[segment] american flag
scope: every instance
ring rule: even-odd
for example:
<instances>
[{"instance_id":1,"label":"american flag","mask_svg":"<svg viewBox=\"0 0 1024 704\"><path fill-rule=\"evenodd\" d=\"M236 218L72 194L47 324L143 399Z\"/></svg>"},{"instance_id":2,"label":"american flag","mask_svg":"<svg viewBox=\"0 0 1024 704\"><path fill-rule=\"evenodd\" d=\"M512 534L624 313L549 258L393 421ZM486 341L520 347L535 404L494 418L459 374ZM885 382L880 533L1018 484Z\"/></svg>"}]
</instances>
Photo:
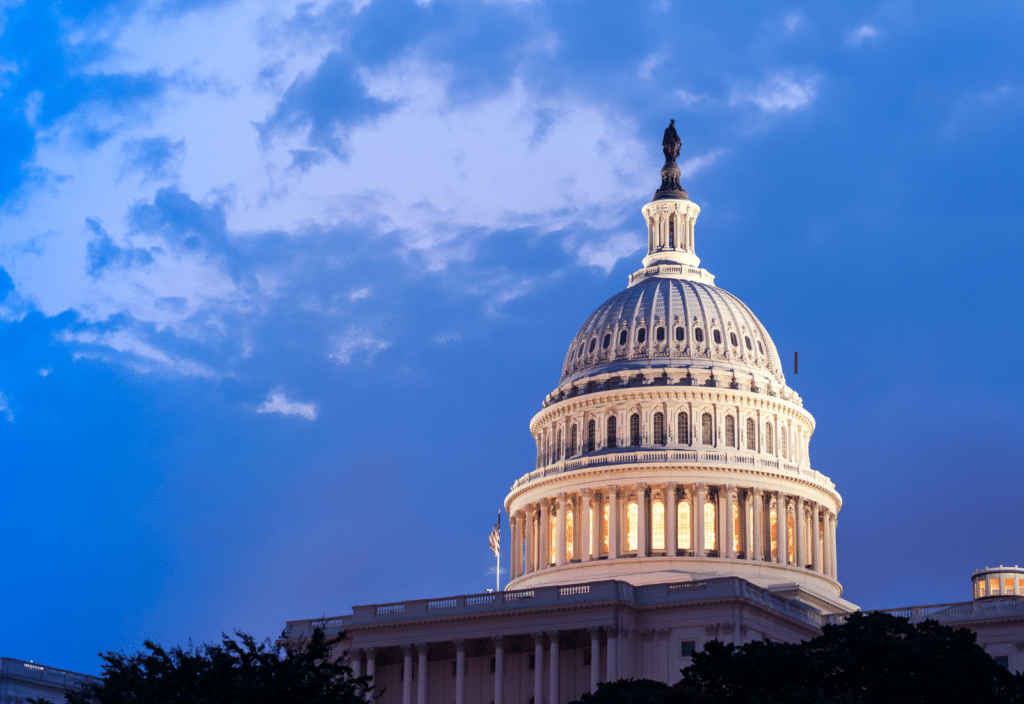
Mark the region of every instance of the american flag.
<instances>
[{"instance_id":1,"label":"american flag","mask_svg":"<svg viewBox=\"0 0 1024 704\"><path fill-rule=\"evenodd\" d=\"M500 534L501 514L499 509L497 520L489 536L489 544L496 557L500 556Z\"/></svg>"}]
</instances>

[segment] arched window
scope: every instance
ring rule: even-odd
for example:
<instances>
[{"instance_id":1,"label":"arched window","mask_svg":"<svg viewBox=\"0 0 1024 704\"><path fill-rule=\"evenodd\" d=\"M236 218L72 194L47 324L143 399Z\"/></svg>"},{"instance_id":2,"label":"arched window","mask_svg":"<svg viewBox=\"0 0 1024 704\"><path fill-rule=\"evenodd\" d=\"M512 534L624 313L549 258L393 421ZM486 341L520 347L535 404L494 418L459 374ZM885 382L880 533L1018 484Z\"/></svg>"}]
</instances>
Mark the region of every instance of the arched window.
<instances>
[{"instance_id":1,"label":"arched window","mask_svg":"<svg viewBox=\"0 0 1024 704\"><path fill-rule=\"evenodd\" d=\"M702 343L704 339L704 335L701 328L698 327L694 329L694 338L697 343ZM582 346L581 349L582 351Z\"/></svg>"},{"instance_id":2,"label":"arched window","mask_svg":"<svg viewBox=\"0 0 1024 704\"><path fill-rule=\"evenodd\" d=\"M737 347L739 346L738 339L734 331L729 333L730 337L730 341L732 345L732 346Z\"/></svg>"},{"instance_id":3,"label":"arched window","mask_svg":"<svg viewBox=\"0 0 1024 704\"><path fill-rule=\"evenodd\" d=\"M628 330L621 330L619 338L619 345L625 345L627 341L628 335Z\"/></svg>"},{"instance_id":4,"label":"arched window","mask_svg":"<svg viewBox=\"0 0 1024 704\"><path fill-rule=\"evenodd\" d=\"M635 413L630 418L630 442L632 446L638 446L641 444L640 425L640 415Z\"/></svg>"},{"instance_id":5,"label":"arched window","mask_svg":"<svg viewBox=\"0 0 1024 704\"><path fill-rule=\"evenodd\" d=\"M680 550L691 550L691 514L689 500L685 499L680 501L677 507L677 545Z\"/></svg>"},{"instance_id":6,"label":"arched window","mask_svg":"<svg viewBox=\"0 0 1024 704\"><path fill-rule=\"evenodd\" d=\"M629 502L626 508L627 527L626 544L626 550L631 552L637 550L638 540L638 507L636 501L634 500Z\"/></svg>"},{"instance_id":7,"label":"arched window","mask_svg":"<svg viewBox=\"0 0 1024 704\"><path fill-rule=\"evenodd\" d=\"M549 565L556 563L557 537L557 518L556 514L553 510L549 516Z\"/></svg>"},{"instance_id":8,"label":"arched window","mask_svg":"<svg viewBox=\"0 0 1024 704\"><path fill-rule=\"evenodd\" d=\"M588 350L588 353L593 353L596 346L597 341L597 337L591 339Z\"/></svg>"},{"instance_id":9,"label":"arched window","mask_svg":"<svg viewBox=\"0 0 1024 704\"><path fill-rule=\"evenodd\" d=\"M760 354L764 355L764 350L762 344L760 340L757 341L757 346Z\"/></svg>"},{"instance_id":10,"label":"arched window","mask_svg":"<svg viewBox=\"0 0 1024 704\"><path fill-rule=\"evenodd\" d=\"M729 447L736 447L735 428L735 418L731 415L727 415L725 419L725 437L726 435L725 444Z\"/></svg>"},{"instance_id":11,"label":"arched window","mask_svg":"<svg viewBox=\"0 0 1024 704\"><path fill-rule=\"evenodd\" d=\"M606 500L603 507L602 528L602 542L604 555L609 553L609 505Z\"/></svg>"},{"instance_id":12,"label":"arched window","mask_svg":"<svg viewBox=\"0 0 1024 704\"><path fill-rule=\"evenodd\" d=\"M675 337L676 341L683 341L685 338L685 332L683 327L677 326L675 330Z\"/></svg>"},{"instance_id":13,"label":"arched window","mask_svg":"<svg viewBox=\"0 0 1024 704\"><path fill-rule=\"evenodd\" d=\"M795 538L794 533L795 529L794 524L794 517L787 512L786 517L787 552L787 563L796 564L795 547Z\"/></svg>"},{"instance_id":14,"label":"arched window","mask_svg":"<svg viewBox=\"0 0 1024 704\"><path fill-rule=\"evenodd\" d=\"M584 349L584 345L585 344L581 343L578 349L577 356L578 358L582 356Z\"/></svg>"},{"instance_id":15,"label":"arched window","mask_svg":"<svg viewBox=\"0 0 1024 704\"><path fill-rule=\"evenodd\" d=\"M721 344L722 340L720 331L716 329L714 331L713 329L713 334L714 342L717 344ZM592 342L592 346L593 348L593 344Z\"/></svg>"},{"instance_id":16,"label":"arched window","mask_svg":"<svg viewBox=\"0 0 1024 704\"><path fill-rule=\"evenodd\" d=\"M787 446L787 430L784 425L780 430L780 437L781 455L784 459L788 459Z\"/></svg>"},{"instance_id":17,"label":"arched window","mask_svg":"<svg viewBox=\"0 0 1024 704\"><path fill-rule=\"evenodd\" d=\"M613 448L617 447L617 420L615 416L609 416L606 423L606 447Z\"/></svg>"},{"instance_id":18,"label":"arched window","mask_svg":"<svg viewBox=\"0 0 1024 704\"><path fill-rule=\"evenodd\" d=\"M610 346L611 340L611 334L607 332L604 336L602 343L602 349L606 349Z\"/></svg>"},{"instance_id":19,"label":"arched window","mask_svg":"<svg viewBox=\"0 0 1024 704\"><path fill-rule=\"evenodd\" d=\"M778 514L775 505L772 505L770 512L770 557L774 562L778 557Z\"/></svg>"},{"instance_id":20,"label":"arched window","mask_svg":"<svg viewBox=\"0 0 1024 704\"><path fill-rule=\"evenodd\" d=\"M656 340L659 342L663 342L665 339L665 328L661 326L656 328Z\"/></svg>"},{"instance_id":21,"label":"arched window","mask_svg":"<svg viewBox=\"0 0 1024 704\"><path fill-rule=\"evenodd\" d=\"M662 445L666 444L665 438L664 415L660 412L656 412L653 419L654 431L654 445Z\"/></svg>"},{"instance_id":22,"label":"arched window","mask_svg":"<svg viewBox=\"0 0 1024 704\"><path fill-rule=\"evenodd\" d=\"M675 249L675 230L674 226L675 218L670 216L669 221L669 248Z\"/></svg>"},{"instance_id":23,"label":"arched window","mask_svg":"<svg viewBox=\"0 0 1024 704\"><path fill-rule=\"evenodd\" d=\"M712 445L712 417L710 413L704 413L702 416L702 443L706 445Z\"/></svg>"},{"instance_id":24,"label":"arched window","mask_svg":"<svg viewBox=\"0 0 1024 704\"><path fill-rule=\"evenodd\" d=\"M651 541L651 550L657 551L661 551L665 550L665 507L663 501L657 500L652 503L651 512L651 528L652 532Z\"/></svg>"},{"instance_id":25,"label":"arched window","mask_svg":"<svg viewBox=\"0 0 1024 704\"><path fill-rule=\"evenodd\" d=\"M568 510L566 514L566 533L565 537L566 545L566 560L567 562L572 560L574 556L574 514L572 510Z\"/></svg>"},{"instance_id":26,"label":"arched window","mask_svg":"<svg viewBox=\"0 0 1024 704\"><path fill-rule=\"evenodd\" d=\"M773 442L772 423L766 423L765 434L765 452L769 454L773 454Z\"/></svg>"},{"instance_id":27,"label":"arched window","mask_svg":"<svg viewBox=\"0 0 1024 704\"><path fill-rule=\"evenodd\" d=\"M637 332L637 344L643 344L646 339L646 332L645 328L640 328Z\"/></svg>"},{"instance_id":28,"label":"arched window","mask_svg":"<svg viewBox=\"0 0 1024 704\"><path fill-rule=\"evenodd\" d=\"M752 350L752 346L750 337L748 336L744 336L744 339L747 350Z\"/></svg>"},{"instance_id":29,"label":"arched window","mask_svg":"<svg viewBox=\"0 0 1024 704\"><path fill-rule=\"evenodd\" d=\"M570 436L569 456L571 457L577 455L578 439L578 434L577 427L574 423L571 427Z\"/></svg>"},{"instance_id":30,"label":"arched window","mask_svg":"<svg viewBox=\"0 0 1024 704\"><path fill-rule=\"evenodd\" d=\"M556 441L555 456L554 461L556 462L562 460L562 432L561 428L558 428L556 436Z\"/></svg>"},{"instance_id":31,"label":"arched window","mask_svg":"<svg viewBox=\"0 0 1024 704\"><path fill-rule=\"evenodd\" d=\"M596 421L592 419L588 422L587 435L587 452L593 452L596 447Z\"/></svg>"},{"instance_id":32,"label":"arched window","mask_svg":"<svg viewBox=\"0 0 1024 704\"><path fill-rule=\"evenodd\" d=\"M747 450L756 450L756 425L753 418L746 418L746 446Z\"/></svg>"},{"instance_id":33,"label":"arched window","mask_svg":"<svg viewBox=\"0 0 1024 704\"><path fill-rule=\"evenodd\" d=\"M742 534L741 529L741 509L738 501L733 503L732 507L733 533L733 546L734 554L737 555L741 552L741 538Z\"/></svg>"},{"instance_id":34,"label":"arched window","mask_svg":"<svg viewBox=\"0 0 1024 704\"><path fill-rule=\"evenodd\" d=\"M704 523L705 543L704 547L706 551L715 550L717 543L716 538L717 514L716 516L717 506L710 498L706 500L704 510Z\"/></svg>"},{"instance_id":35,"label":"arched window","mask_svg":"<svg viewBox=\"0 0 1024 704\"><path fill-rule=\"evenodd\" d=\"M689 424L688 413L684 412L680 412L677 417L677 438L679 444L689 444L690 440L689 435Z\"/></svg>"}]
</instances>

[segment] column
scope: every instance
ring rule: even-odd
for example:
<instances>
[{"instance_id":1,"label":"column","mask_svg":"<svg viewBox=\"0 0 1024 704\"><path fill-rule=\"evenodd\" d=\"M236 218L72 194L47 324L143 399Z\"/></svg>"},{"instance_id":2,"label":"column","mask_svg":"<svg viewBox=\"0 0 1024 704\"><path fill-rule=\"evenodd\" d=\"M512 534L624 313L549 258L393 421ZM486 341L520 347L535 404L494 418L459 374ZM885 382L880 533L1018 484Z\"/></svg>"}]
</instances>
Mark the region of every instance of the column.
<instances>
[{"instance_id":1,"label":"column","mask_svg":"<svg viewBox=\"0 0 1024 704\"><path fill-rule=\"evenodd\" d=\"M724 487L718 487L717 494L717 525L716 546L719 557L724 557L726 553L725 539L728 522L728 516L725 507L725 491Z\"/></svg>"},{"instance_id":2,"label":"column","mask_svg":"<svg viewBox=\"0 0 1024 704\"><path fill-rule=\"evenodd\" d=\"M428 662L427 658L428 652L428 647L426 643L417 643L416 647L418 655L417 680L417 693L416 704L427 704L428 679Z\"/></svg>"},{"instance_id":3,"label":"column","mask_svg":"<svg viewBox=\"0 0 1024 704\"><path fill-rule=\"evenodd\" d=\"M729 558L736 558L735 545L735 522L733 519L733 515L736 496L736 486L730 485L725 487L725 501L719 503L723 504L722 511L725 517L725 523L726 529L723 534L725 537L725 546L724 553L719 553Z\"/></svg>"},{"instance_id":4,"label":"column","mask_svg":"<svg viewBox=\"0 0 1024 704\"><path fill-rule=\"evenodd\" d=\"M831 573L832 579L838 579L837 562L837 547L836 543L837 515L830 512L828 536L829 534L831 560L830 558Z\"/></svg>"},{"instance_id":5,"label":"column","mask_svg":"<svg viewBox=\"0 0 1024 704\"><path fill-rule=\"evenodd\" d=\"M618 677L617 668L617 659L618 655L617 650L618 629L614 626L605 627L605 631L607 636L607 651L606 656L607 660L606 667L606 682L612 682L617 681Z\"/></svg>"},{"instance_id":6,"label":"column","mask_svg":"<svg viewBox=\"0 0 1024 704\"><path fill-rule=\"evenodd\" d=\"M787 518L787 497L780 492L777 496L778 534L778 545L779 551L777 563L781 564L788 564L788 541Z\"/></svg>"},{"instance_id":7,"label":"column","mask_svg":"<svg viewBox=\"0 0 1024 704\"><path fill-rule=\"evenodd\" d=\"M618 490L617 486L611 485L607 487L607 499L609 507L609 518L608 539L609 549L608 559L615 559L619 557L619 513Z\"/></svg>"},{"instance_id":8,"label":"column","mask_svg":"<svg viewBox=\"0 0 1024 704\"><path fill-rule=\"evenodd\" d=\"M550 548L552 536L550 534L550 500L545 499L541 501L540 528L539 532L541 537L539 544L538 563L540 569L545 569L550 566Z\"/></svg>"},{"instance_id":9,"label":"column","mask_svg":"<svg viewBox=\"0 0 1024 704\"><path fill-rule=\"evenodd\" d=\"M558 504L556 522L556 565L564 565L566 561L566 525L567 507L566 494L563 492L558 494L557 498Z\"/></svg>"},{"instance_id":10,"label":"column","mask_svg":"<svg viewBox=\"0 0 1024 704\"><path fill-rule=\"evenodd\" d=\"M743 544L745 559L750 560L754 560L753 527L752 529L753 522L751 514L752 510L752 492L749 490L745 490L742 505L743 521L742 519L743 539Z\"/></svg>"},{"instance_id":11,"label":"column","mask_svg":"<svg viewBox=\"0 0 1024 704\"><path fill-rule=\"evenodd\" d=\"M495 653L494 693L494 700L495 704L503 704L504 700L504 649L502 636L495 636L491 638L494 643Z\"/></svg>"},{"instance_id":12,"label":"column","mask_svg":"<svg viewBox=\"0 0 1024 704\"><path fill-rule=\"evenodd\" d=\"M706 557L705 543L704 516L707 487L704 483L700 483L695 486L695 493L694 504L692 514L692 520L694 527L694 555L698 557Z\"/></svg>"},{"instance_id":13,"label":"column","mask_svg":"<svg viewBox=\"0 0 1024 704\"><path fill-rule=\"evenodd\" d=\"M412 660L413 652L413 646L410 644L402 644L401 647L403 654L402 700L402 704L412 704L412 671L413 665Z\"/></svg>"},{"instance_id":14,"label":"column","mask_svg":"<svg viewBox=\"0 0 1024 704\"><path fill-rule=\"evenodd\" d=\"M831 555L829 535L829 519L831 512L823 506L821 510L822 532L822 573L827 576L831 576Z\"/></svg>"},{"instance_id":15,"label":"column","mask_svg":"<svg viewBox=\"0 0 1024 704\"><path fill-rule=\"evenodd\" d=\"M353 678L358 678L362 676L362 659L363 653L362 649L356 648L350 651L350 664L353 674Z\"/></svg>"},{"instance_id":16,"label":"column","mask_svg":"<svg viewBox=\"0 0 1024 704\"><path fill-rule=\"evenodd\" d=\"M524 574L531 573L534 569L535 541L536 541L534 525L534 509L532 505L528 505L525 509L526 539L524 569Z\"/></svg>"},{"instance_id":17,"label":"column","mask_svg":"<svg viewBox=\"0 0 1024 704\"><path fill-rule=\"evenodd\" d=\"M560 654L559 649L560 643L558 631L546 632L550 642L549 688L549 704L560 704L560 681L559 662Z\"/></svg>"},{"instance_id":18,"label":"column","mask_svg":"<svg viewBox=\"0 0 1024 704\"><path fill-rule=\"evenodd\" d=\"M371 647L364 649L366 656L366 676L371 679L368 686L375 686L376 682L374 681L375 673L375 659L376 649ZM372 697L368 695L368 700Z\"/></svg>"},{"instance_id":19,"label":"column","mask_svg":"<svg viewBox=\"0 0 1024 704\"><path fill-rule=\"evenodd\" d=\"M637 558L647 557L647 513L646 490L646 484L636 483L637 499Z\"/></svg>"},{"instance_id":20,"label":"column","mask_svg":"<svg viewBox=\"0 0 1024 704\"><path fill-rule=\"evenodd\" d=\"M591 519L591 497L592 491L588 488L581 490L581 504L580 515L576 522L582 526L580 545L578 549L582 561L586 562L591 560L591 556L592 542L591 537L593 530ZM595 510L595 518L597 518Z\"/></svg>"},{"instance_id":21,"label":"column","mask_svg":"<svg viewBox=\"0 0 1024 704\"><path fill-rule=\"evenodd\" d=\"M763 494L761 489L753 489L753 530L754 552L754 560L759 561L764 561L764 524L762 516L763 510Z\"/></svg>"},{"instance_id":22,"label":"column","mask_svg":"<svg viewBox=\"0 0 1024 704\"><path fill-rule=\"evenodd\" d=\"M821 551L821 544L819 532L819 506L817 502L811 502L811 532L812 558L813 570L820 573L822 568Z\"/></svg>"},{"instance_id":23,"label":"column","mask_svg":"<svg viewBox=\"0 0 1024 704\"><path fill-rule=\"evenodd\" d=\"M803 502L802 498L798 496L794 498L794 518L795 540L796 541L795 550L796 557L795 564L802 569L805 565L804 533L804 525Z\"/></svg>"},{"instance_id":24,"label":"column","mask_svg":"<svg viewBox=\"0 0 1024 704\"><path fill-rule=\"evenodd\" d=\"M671 482L666 485L665 515L666 545L666 556L673 557L677 556L678 546L678 511L676 490L677 485Z\"/></svg>"},{"instance_id":25,"label":"column","mask_svg":"<svg viewBox=\"0 0 1024 704\"><path fill-rule=\"evenodd\" d=\"M455 639L454 641L456 648L456 674L455 697L455 704L465 704L465 672L466 668L465 657L465 639Z\"/></svg>"},{"instance_id":26,"label":"column","mask_svg":"<svg viewBox=\"0 0 1024 704\"><path fill-rule=\"evenodd\" d=\"M534 698L535 704L542 704L543 700L543 680L544 662L543 633L532 633L534 644L534 658L535 662L534 675Z\"/></svg>"},{"instance_id":27,"label":"column","mask_svg":"<svg viewBox=\"0 0 1024 704\"><path fill-rule=\"evenodd\" d=\"M658 666L656 678L672 686L672 684L669 667L670 660L669 653L669 645L670 629L657 629L657 643L659 651L658 658Z\"/></svg>"},{"instance_id":28,"label":"column","mask_svg":"<svg viewBox=\"0 0 1024 704\"><path fill-rule=\"evenodd\" d=\"M591 627L587 629L590 635L591 643L590 683L590 690L591 694L596 694L600 678L600 628L595 627Z\"/></svg>"}]
</instances>

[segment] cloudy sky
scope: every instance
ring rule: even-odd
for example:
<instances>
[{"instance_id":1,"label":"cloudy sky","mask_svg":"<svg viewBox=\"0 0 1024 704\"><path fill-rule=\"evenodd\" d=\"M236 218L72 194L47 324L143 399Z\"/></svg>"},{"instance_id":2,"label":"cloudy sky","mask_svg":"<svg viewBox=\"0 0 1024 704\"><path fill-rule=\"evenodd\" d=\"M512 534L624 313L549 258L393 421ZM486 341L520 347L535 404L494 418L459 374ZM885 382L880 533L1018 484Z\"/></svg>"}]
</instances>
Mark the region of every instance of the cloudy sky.
<instances>
[{"instance_id":1,"label":"cloudy sky","mask_svg":"<svg viewBox=\"0 0 1024 704\"><path fill-rule=\"evenodd\" d=\"M683 140L683 184L702 209L695 242L703 264L760 316L785 358L800 350L800 374L787 377L817 421L810 459L843 493L838 546L844 597L868 609L969 599L972 569L1024 562L1021 285L1024 80L1021 2L740 3L402 0L0 0L0 462L3 468L4 599L0 600L0 654L87 672L99 671L99 650L211 640L234 629L276 637L286 620L346 613L353 604L478 592L494 584L487 535L510 484L534 465L528 422L557 381L566 347L591 310L622 288L644 252L642 207L659 184L661 130L674 117Z\"/></svg>"}]
</instances>

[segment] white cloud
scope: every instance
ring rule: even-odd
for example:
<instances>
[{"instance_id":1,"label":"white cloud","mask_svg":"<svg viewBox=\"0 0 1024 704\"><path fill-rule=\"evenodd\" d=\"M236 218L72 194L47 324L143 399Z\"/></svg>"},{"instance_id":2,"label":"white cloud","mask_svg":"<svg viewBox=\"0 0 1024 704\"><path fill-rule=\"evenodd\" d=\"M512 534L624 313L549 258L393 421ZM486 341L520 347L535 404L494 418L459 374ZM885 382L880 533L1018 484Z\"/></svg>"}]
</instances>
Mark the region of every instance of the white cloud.
<instances>
[{"instance_id":1,"label":"white cloud","mask_svg":"<svg viewBox=\"0 0 1024 704\"><path fill-rule=\"evenodd\" d=\"M393 343L377 336L375 332L364 328L350 326L344 335L331 338L331 342L334 346L334 351L327 355L329 359L345 364L351 363L356 356L365 355L365 363L369 364L377 354L391 347Z\"/></svg>"},{"instance_id":2,"label":"white cloud","mask_svg":"<svg viewBox=\"0 0 1024 704\"><path fill-rule=\"evenodd\" d=\"M14 413L10 406L9 400L4 392L0 390L0 410L6 417L8 422L14 422Z\"/></svg>"},{"instance_id":3,"label":"white cloud","mask_svg":"<svg viewBox=\"0 0 1024 704\"><path fill-rule=\"evenodd\" d=\"M794 110L805 107L816 97L817 78L796 79L787 74L776 74L751 89L736 88L732 92L730 104L735 105L745 102L753 103L766 113L775 113Z\"/></svg>"},{"instance_id":4,"label":"white cloud","mask_svg":"<svg viewBox=\"0 0 1024 704\"><path fill-rule=\"evenodd\" d=\"M877 36L877 28L869 24L864 24L859 27L849 32L847 36L847 43L851 45L857 45L861 43L866 39Z\"/></svg>"},{"instance_id":5,"label":"white cloud","mask_svg":"<svg viewBox=\"0 0 1024 704\"><path fill-rule=\"evenodd\" d=\"M317 416L317 405L313 403L300 403L289 400L283 391L279 388L271 392L266 400L255 411L260 414L275 413L287 416L297 416L313 422Z\"/></svg>"},{"instance_id":6,"label":"white cloud","mask_svg":"<svg viewBox=\"0 0 1024 704\"><path fill-rule=\"evenodd\" d=\"M599 267L609 274L620 259L631 256L642 250L645 245L644 237L634 232L624 232L608 236L600 241L588 241L579 246L576 252L577 260L580 264Z\"/></svg>"},{"instance_id":7,"label":"white cloud","mask_svg":"<svg viewBox=\"0 0 1024 704\"><path fill-rule=\"evenodd\" d=\"M638 77L644 80L651 80L653 76L653 72L656 67L665 61L667 57L665 55L656 53L648 56L642 61L637 73Z\"/></svg>"},{"instance_id":8,"label":"white cloud","mask_svg":"<svg viewBox=\"0 0 1024 704\"><path fill-rule=\"evenodd\" d=\"M51 374L53 370L50 366L45 368L41 368L36 371L40 376L45 378Z\"/></svg>"},{"instance_id":9,"label":"white cloud","mask_svg":"<svg viewBox=\"0 0 1024 704\"><path fill-rule=\"evenodd\" d=\"M80 350L74 353L75 358L88 358L109 360L120 359L140 373L169 372L184 376L211 377L216 375L212 369L198 362L169 353L142 339L138 332L128 329L103 332L87 331L64 331L58 336L61 341L75 343L81 346ZM110 356L110 350L120 354L115 357Z\"/></svg>"},{"instance_id":10,"label":"white cloud","mask_svg":"<svg viewBox=\"0 0 1024 704\"><path fill-rule=\"evenodd\" d=\"M372 287L367 286L351 291L348 297L351 302L367 298L372 294Z\"/></svg>"},{"instance_id":11,"label":"white cloud","mask_svg":"<svg viewBox=\"0 0 1024 704\"><path fill-rule=\"evenodd\" d=\"M676 92L676 97L684 107L690 107L700 102L710 100L709 96L704 95L694 94L684 90L680 90Z\"/></svg>"},{"instance_id":12,"label":"white cloud","mask_svg":"<svg viewBox=\"0 0 1024 704\"><path fill-rule=\"evenodd\" d=\"M689 178L699 171L707 167L711 166L724 151L720 149L718 150L713 150L702 155L696 156L688 159L679 165L681 178Z\"/></svg>"},{"instance_id":13,"label":"white cloud","mask_svg":"<svg viewBox=\"0 0 1024 704\"><path fill-rule=\"evenodd\" d=\"M791 34L793 32L802 24L803 19L800 13L792 12L783 17L783 23Z\"/></svg>"}]
</instances>

